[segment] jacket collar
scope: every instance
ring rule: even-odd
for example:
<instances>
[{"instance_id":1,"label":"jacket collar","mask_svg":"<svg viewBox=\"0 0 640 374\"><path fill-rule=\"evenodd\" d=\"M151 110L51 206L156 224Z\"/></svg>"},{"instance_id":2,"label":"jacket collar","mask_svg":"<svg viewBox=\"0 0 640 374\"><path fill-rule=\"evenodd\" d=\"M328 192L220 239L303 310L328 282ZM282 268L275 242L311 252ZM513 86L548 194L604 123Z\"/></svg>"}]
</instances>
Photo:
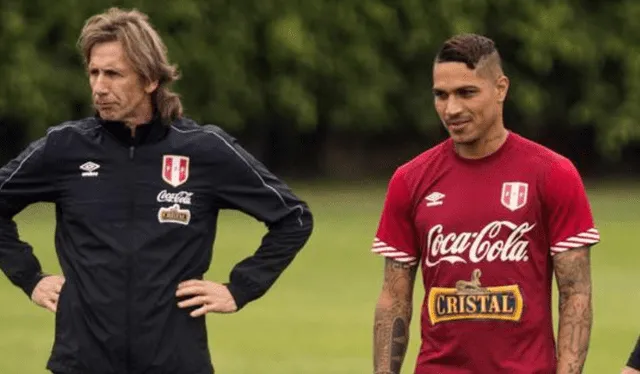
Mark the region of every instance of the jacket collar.
<instances>
[{"instance_id":1,"label":"jacket collar","mask_svg":"<svg viewBox=\"0 0 640 374\"><path fill-rule=\"evenodd\" d=\"M126 126L124 122L104 120L96 112L95 117L105 130L106 130L119 141L130 146L136 146L144 144L150 144L157 143L165 137L169 130L169 125L164 123L157 112L154 112L153 118L148 122L137 126L135 134L135 137L132 137L130 128Z\"/></svg>"}]
</instances>

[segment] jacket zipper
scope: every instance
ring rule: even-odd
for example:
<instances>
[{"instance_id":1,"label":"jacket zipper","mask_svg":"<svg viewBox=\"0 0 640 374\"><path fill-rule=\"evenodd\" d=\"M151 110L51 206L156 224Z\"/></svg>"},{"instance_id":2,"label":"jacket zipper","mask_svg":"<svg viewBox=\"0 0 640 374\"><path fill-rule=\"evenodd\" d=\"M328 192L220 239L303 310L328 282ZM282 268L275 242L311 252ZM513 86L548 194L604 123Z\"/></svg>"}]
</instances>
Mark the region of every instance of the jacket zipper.
<instances>
[{"instance_id":1,"label":"jacket zipper","mask_svg":"<svg viewBox=\"0 0 640 374\"><path fill-rule=\"evenodd\" d=\"M134 158L135 154L135 146L130 146L129 151L129 158L131 162L130 170L132 171L130 182L131 186L130 191L130 215L129 230L131 230L131 253L128 252L127 259L126 312L126 322L127 326L126 333L126 372L131 374L131 354L132 316L132 300L133 262L133 258L135 250L135 162Z\"/></svg>"}]
</instances>

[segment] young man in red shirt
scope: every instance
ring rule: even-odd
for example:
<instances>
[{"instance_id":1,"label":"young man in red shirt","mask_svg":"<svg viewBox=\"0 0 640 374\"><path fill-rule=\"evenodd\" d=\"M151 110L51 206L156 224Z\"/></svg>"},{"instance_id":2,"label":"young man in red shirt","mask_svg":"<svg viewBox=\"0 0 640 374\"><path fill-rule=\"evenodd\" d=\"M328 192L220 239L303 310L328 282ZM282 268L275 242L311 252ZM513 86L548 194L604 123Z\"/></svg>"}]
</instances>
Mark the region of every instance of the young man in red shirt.
<instances>
[{"instance_id":1,"label":"young man in red shirt","mask_svg":"<svg viewBox=\"0 0 640 374\"><path fill-rule=\"evenodd\" d=\"M554 373L580 373L587 355L592 321L590 261L589 248L600 240L580 175L570 160L505 128L503 120L503 106L510 82L503 72L500 57L493 41L480 35L466 34L447 39L437 55L433 69L433 90L436 110L451 137L398 168L391 178L372 251L386 257L383 288L376 306L374 336L374 369L376 374L399 374L409 339L413 286L417 269L421 269L425 292L421 316L422 341L415 369L415 374L507 373L511 374ZM552 277L555 272L559 293L559 326L557 346L554 337L552 318Z\"/></svg>"}]
</instances>

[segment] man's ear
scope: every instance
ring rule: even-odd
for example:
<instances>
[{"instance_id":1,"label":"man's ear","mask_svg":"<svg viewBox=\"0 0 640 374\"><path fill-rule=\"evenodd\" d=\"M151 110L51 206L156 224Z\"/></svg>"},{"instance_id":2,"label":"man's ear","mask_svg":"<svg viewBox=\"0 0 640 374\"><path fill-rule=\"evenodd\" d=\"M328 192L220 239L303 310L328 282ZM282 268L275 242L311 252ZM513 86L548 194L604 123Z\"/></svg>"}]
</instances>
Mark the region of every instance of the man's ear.
<instances>
[{"instance_id":1,"label":"man's ear","mask_svg":"<svg viewBox=\"0 0 640 374\"><path fill-rule=\"evenodd\" d=\"M510 83L510 82L507 76L503 75L502 75L497 79L496 83L496 87L498 95L498 102L503 103L506 99Z\"/></svg>"},{"instance_id":2,"label":"man's ear","mask_svg":"<svg viewBox=\"0 0 640 374\"><path fill-rule=\"evenodd\" d=\"M155 80L157 81L154 81L148 82L144 88L146 93L149 94L150 94L153 92L157 89L159 85L159 81Z\"/></svg>"}]
</instances>

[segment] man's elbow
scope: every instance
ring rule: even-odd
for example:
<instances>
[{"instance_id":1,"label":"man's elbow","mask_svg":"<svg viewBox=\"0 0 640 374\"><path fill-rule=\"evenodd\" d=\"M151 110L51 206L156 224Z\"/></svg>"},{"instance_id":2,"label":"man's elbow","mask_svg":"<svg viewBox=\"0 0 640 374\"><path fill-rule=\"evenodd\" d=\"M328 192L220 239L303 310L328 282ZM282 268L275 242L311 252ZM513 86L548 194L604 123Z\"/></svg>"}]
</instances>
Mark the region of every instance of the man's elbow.
<instances>
[{"instance_id":1,"label":"man's elbow","mask_svg":"<svg viewBox=\"0 0 640 374\"><path fill-rule=\"evenodd\" d=\"M397 303L396 298L388 289L384 288L383 288L378 297L378 299L376 305L376 309L382 310L386 310L390 309L394 306L393 305Z\"/></svg>"},{"instance_id":2,"label":"man's elbow","mask_svg":"<svg viewBox=\"0 0 640 374\"><path fill-rule=\"evenodd\" d=\"M308 239L311 235L313 231L314 225L314 217L310 209L305 205L301 205L295 215L295 224L299 227L299 231Z\"/></svg>"},{"instance_id":3,"label":"man's elbow","mask_svg":"<svg viewBox=\"0 0 640 374\"><path fill-rule=\"evenodd\" d=\"M306 245L312 234L314 227L314 219L311 211L307 208L302 206L269 226L269 230L271 234L276 236L285 242L289 243L291 247L295 248L295 253L302 249L302 247Z\"/></svg>"},{"instance_id":4,"label":"man's elbow","mask_svg":"<svg viewBox=\"0 0 640 374\"><path fill-rule=\"evenodd\" d=\"M388 309L395 308L399 306L406 306L411 307L412 301L412 295L411 291L407 288L407 289L395 287L393 290L387 287L383 287L378 297L377 303L377 307L384 309Z\"/></svg>"}]
</instances>

